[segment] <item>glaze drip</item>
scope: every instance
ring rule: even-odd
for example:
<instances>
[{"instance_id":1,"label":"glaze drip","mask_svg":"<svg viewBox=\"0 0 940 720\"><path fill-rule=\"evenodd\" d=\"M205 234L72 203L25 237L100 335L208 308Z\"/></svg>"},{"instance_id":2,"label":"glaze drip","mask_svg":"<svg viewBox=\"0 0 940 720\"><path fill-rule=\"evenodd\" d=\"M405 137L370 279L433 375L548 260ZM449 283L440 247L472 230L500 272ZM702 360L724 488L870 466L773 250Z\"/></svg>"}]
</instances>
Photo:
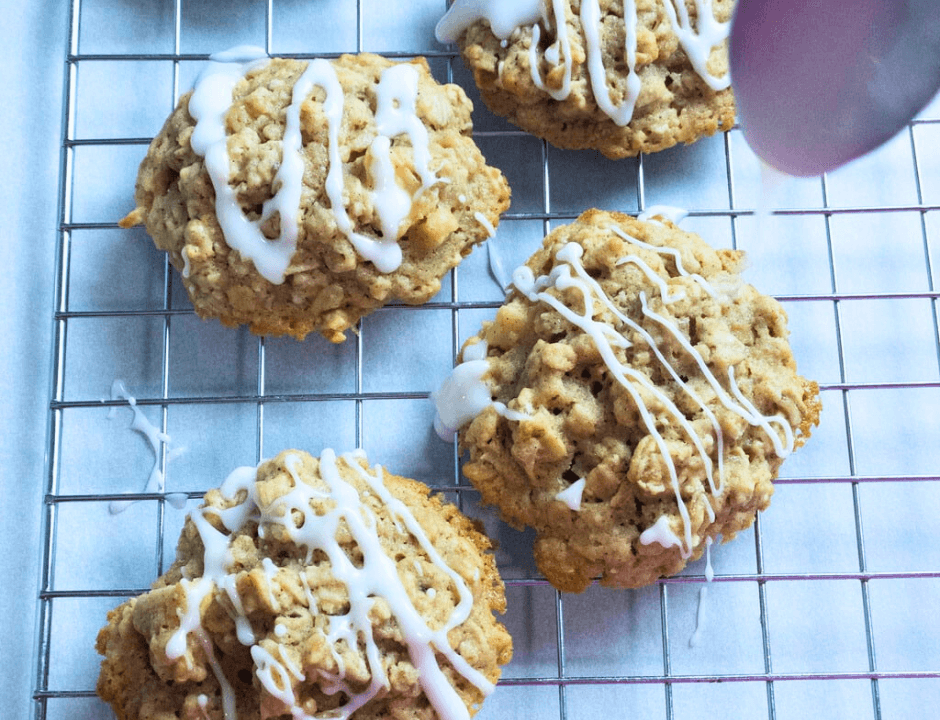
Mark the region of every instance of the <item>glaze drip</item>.
<instances>
[{"instance_id":1,"label":"glaze drip","mask_svg":"<svg viewBox=\"0 0 940 720\"><path fill-rule=\"evenodd\" d=\"M714 573L711 560L711 546L713 543L712 537L706 537L705 541L706 545L705 550L706 565L704 573L706 583L702 585L699 591L698 606L696 615L695 628L693 633L689 640L689 648L695 648L700 644L702 635L706 624L706 605L708 586L714 579Z\"/></svg>"},{"instance_id":2,"label":"glaze drip","mask_svg":"<svg viewBox=\"0 0 940 720\"><path fill-rule=\"evenodd\" d=\"M440 438L449 442L453 441L457 430L475 417L486 408L492 406L498 414L507 419L515 421L527 419L529 414L508 408L504 403L492 399L491 391L482 378L490 368L486 359L487 347L486 342L480 342L463 349L463 361L454 368L451 374L430 397L436 408L434 428Z\"/></svg>"},{"instance_id":3,"label":"glaze drip","mask_svg":"<svg viewBox=\"0 0 940 720\"><path fill-rule=\"evenodd\" d=\"M641 221L646 221L661 222L656 218L663 218L670 221L675 225L679 225L689 214L688 210L676 206L660 205L652 205L642 212L638 214L637 219Z\"/></svg>"},{"instance_id":4,"label":"glaze drip","mask_svg":"<svg viewBox=\"0 0 940 720\"><path fill-rule=\"evenodd\" d=\"M583 491L586 484L585 478L580 478L564 490L555 495L555 499L564 503L573 511L579 511L581 507Z\"/></svg>"},{"instance_id":5,"label":"glaze drip","mask_svg":"<svg viewBox=\"0 0 940 720\"><path fill-rule=\"evenodd\" d=\"M163 447L171 442L170 436L163 432L151 423L143 412L137 405L136 398L129 393L121 380L116 380L112 383L111 392L111 400L125 399L133 413L133 418L130 428L143 436L147 441L153 453L154 461L146 484L142 491L144 493L159 493L165 490L165 478L160 466ZM121 513L129 507L135 501L123 500L114 500L109 503L109 513L113 515ZM111 407L109 418L113 417L115 408ZM171 505L175 506L174 501L170 499Z\"/></svg>"}]
</instances>

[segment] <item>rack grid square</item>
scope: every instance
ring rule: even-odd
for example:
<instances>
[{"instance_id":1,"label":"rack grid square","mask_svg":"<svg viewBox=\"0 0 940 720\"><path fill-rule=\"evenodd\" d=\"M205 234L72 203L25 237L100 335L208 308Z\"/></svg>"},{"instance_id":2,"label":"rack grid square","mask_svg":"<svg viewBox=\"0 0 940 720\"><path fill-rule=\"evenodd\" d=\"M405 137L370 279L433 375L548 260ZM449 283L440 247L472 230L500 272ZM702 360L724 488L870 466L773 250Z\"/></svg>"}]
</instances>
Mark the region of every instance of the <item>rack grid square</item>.
<instances>
[{"instance_id":1,"label":"rack grid square","mask_svg":"<svg viewBox=\"0 0 940 720\"><path fill-rule=\"evenodd\" d=\"M36 719L113 717L93 693L98 665L92 642L108 608L141 591L169 565L185 513L234 466L250 464L287 446L366 450L373 460L430 484L480 520L499 544L497 559L506 583L515 656L479 718L517 717L574 720L608 714L682 720L714 717L787 719L814 716L885 719L927 715L940 704L940 339L937 280L940 245L940 99L877 153L820 179L795 180L777 193L778 212L758 227L759 168L739 129L684 147L614 163L589 152L559 151L487 112L455 50L433 41L433 25L447 7L444 0L398 3L334 0L70 0L71 33L65 56L58 237L58 259L47 466L34 704ZM730 545L714 548L715 580L701 601L705 580L701 563L643 590L616 591L594 586L578 597L558 593L537 574L529 550L533 536L502 525L460 474L456 448L434 439L427 393L448 373L463 340L494 314L503 296L480 249L447 278L439 295L424 307L389 306L364 319L347 344L263 338L199 321L165 257L140 230L120 231L115 222L129 207L136 169L150 140L212 52L246 42L305 59L368 50L394 57L427 54L437 80L461 83L473 100L475 136L485 154L511 181L514 203L491 242L508 270L525 260L546 232L592 206L635 213L654 204L682 205L691 212L685 224L715 246L742 248L751 257L747 279L785 303L800 371L821 383L824 417L809 444L785 464L771 509ZM149 447L129 430L126 403L109 399L111 382L122 378L143 413L173 439L158 457L169 495L142 490L152 462ZM703 642L689 646L701 602ZM108 512L114 500L133 502L118 516Z\"/></svg>"}]
</instances>

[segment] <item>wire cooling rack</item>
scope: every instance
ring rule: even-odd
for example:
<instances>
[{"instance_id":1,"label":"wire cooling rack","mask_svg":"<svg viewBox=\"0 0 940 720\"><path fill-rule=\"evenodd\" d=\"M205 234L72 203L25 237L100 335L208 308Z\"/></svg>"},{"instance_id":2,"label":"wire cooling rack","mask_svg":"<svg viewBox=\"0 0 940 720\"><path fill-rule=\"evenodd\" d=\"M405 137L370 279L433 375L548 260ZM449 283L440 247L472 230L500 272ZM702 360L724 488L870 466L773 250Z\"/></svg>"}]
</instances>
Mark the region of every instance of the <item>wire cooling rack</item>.
<instances>
[{"instance_id":1,"label":"wire cooling rack","mask_svg":"<svg viewBox=\"0 0 940 720\"><path fill-rule=\"evenodd\" d=\"M499 543L498 560L506 582L515 657L479 717L585 718L605 715L656 718L929 717L940 704L940 353L936 259L940 243L940 101L874 155L821 179L794 182L776 193L780 211L756 231L753 215L760 187L757 163L738 131L654 155L613 163L592 152L561 152L493 117L476 101L475 136L489 161L504 170L513 188L513 205L491 243L508 267L524 261L551 227L593 206L635 213L657 203L690 209L685 226L715 245L747 250L750 282L784 302L801 373L821 382L823 419L808 445L785 463L770 510L732 543L712 549L716 578L706 586L702 563L641 591L591 588L582 595L561 595L539 578L530 557L531 536L501 526L460 476L455 448L433 438L428 394L450 370L460 345L498 306L503 294L488 272L486 251L477 250L449 277L439 295L425 307L388 307L363 320L358 334L339 347L321 340L264 339L196 319L173 270L141 230L121 231L115 221L129 210L136 169L150 140L211 52L249 42L277 54L307 58L369 49L394 57L426 56L438 80L458 82L476 99L469 76L452 49L433 40L433 26L446 7L443 0L392 3L334 0L71 0L64 106L52 381L34 698L36 718L111 718L93 692L98 666L93 640L109 608L144 590L168 566L185 511L232 469L293 446L309 450L365 448L372 461L431 484L483 521ZM129 429L128 405L109 396L113 380L122 379L147 419L173 439L156 454L168 494L142 492L154 460L149 445ZM135 500L122 514L109 514L111 500ZM700 620L699 644L688 642Z\"/></svg>"}]
</instances>

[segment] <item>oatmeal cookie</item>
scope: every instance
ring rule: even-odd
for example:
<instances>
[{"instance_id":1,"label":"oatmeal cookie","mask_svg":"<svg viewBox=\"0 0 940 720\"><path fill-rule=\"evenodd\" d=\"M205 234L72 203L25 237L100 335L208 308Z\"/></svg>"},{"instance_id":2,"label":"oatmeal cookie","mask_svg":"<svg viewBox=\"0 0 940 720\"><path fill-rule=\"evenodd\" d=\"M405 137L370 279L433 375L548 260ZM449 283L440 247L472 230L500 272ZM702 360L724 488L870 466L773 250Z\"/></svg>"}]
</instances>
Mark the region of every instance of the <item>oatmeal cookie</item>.
<instances>
[{"instance_id":1,"label":"oatmeal cookie","mask_svg":"<svg viewBox=\"0 0 940 720\"><path fill-rule=\"evenodd\" d=\"M254 333L303 337L313 330L338 343L361 316L395 299L414 305L429 300L440 288L440 279L492 231L509 202L509 187L499 170L488 166L471 136L471 104L460 87L435 83L423 58L400 64L369 54L310 61L224 54L215 57L193 91L185 95L152 144L140 168L135 191L136 208L120 222L124 228L143 223L158 247L169 252L199 316L217 318L227 325L247 324Z\"/></svg>"},{"instance_id":2,"label":"oatmeal cookie","mask_svg":"<svg viewBox=\"0 0 940 720\"><path fill-rule=\"evenodd\" d=\"M466 718L473 714L495 683L512 650L510 636L492 613L505 611L504 590L485 536L452 505L444 504L423 484L369 467L362 452L340 456L325 450L319 459L292 449L259 466L236 470L219 489L208 492L203 505L188 517L180 538L175 562L148 592L113 609L96 642L103 656L97 693L112 706L119 719L256 720L275 717Z\"/></svg>"},{"instance_id":3,"label":"oatmeal cookie","mask_svg":"<svg viewBox=\"0 0 940 720\"><path fill-rule=\"evenodd\" d=\"M734 0L558 0L552 1L528 0L510 5L456 0L437 27L438 40L457 43L485 102L493 112L558 147L576 149L593 148L614 159L665 149L681 142L688 143L734 126L735 109L728 71L727 36Z\"/></svg>"},{"instance_id":4,"label":"oatmeal cookie","mask_svg":"<svg viewBox=\"0 0 940 720\"><path fill-rule=\"evenodd\" d=\"M535 556L539 567L552 584L565 591L582 591L595 577L608 586L639 587L679 571L719 535L725 542L753 523L757 511L767 508L783 458L806 441L821 409L817 384L800 377L789 345L785 311L777 301L761 294L739 277L743 253L715 249L661 217L645 223L625 215L592 210L547 236L541 249L514 273L514 289L493 320L463 346L462 363L434 396L439 408L438 431L459 428L460 446L470 455L462 470L488 503L495 504L508 523L536 528Z\"/></svg>"}]
</instances>

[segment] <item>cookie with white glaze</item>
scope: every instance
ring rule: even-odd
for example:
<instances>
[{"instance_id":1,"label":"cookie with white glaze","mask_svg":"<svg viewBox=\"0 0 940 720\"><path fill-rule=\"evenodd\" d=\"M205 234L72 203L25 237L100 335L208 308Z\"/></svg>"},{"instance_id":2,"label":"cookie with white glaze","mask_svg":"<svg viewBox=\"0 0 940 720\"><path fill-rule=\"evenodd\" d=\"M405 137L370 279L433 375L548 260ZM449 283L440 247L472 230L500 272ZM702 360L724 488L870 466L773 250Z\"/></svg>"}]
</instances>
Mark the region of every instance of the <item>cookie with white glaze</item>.
<instances>
[{"instance_id":1,"label":"cookie with white glaze","mask_svg":"<svg viewBox=\"0 0 940 720\"><path fill-rule=\"evenodd\" d=\"M537 530L534 552L538 566L552 584L565 591L583 591L594 579L611 586L639 587L679 571L719 535L726 542L753 523L756 512L768 508L774 480L785 457L805 442L821 411L817 384L799 376L789 344L785 312L775 299L761 294L738 276L744 253L715 249L661 217L646 223L621 214L590 210L569 225L555 229L528 262L514 273L514 288L494 318L463 346L462 362L434 396L439 407L438 431L459 429L460 447L470 455L462 470L488 503L496 505L505 521Z\"/></svg>"},{"instance_id":2,"label":"cookie with white glaze","mask_svg":"<svg viewBox=\"0 0 940 720\"><path fill-rule=\"evenodd\" d=\"M192 93L185 94L150 147L140 167L135 194L136 209L120 222L124 228L141 223L179 271L197 314L232 326L246 324L256 334L303 337L313 330L338 343L361 316L394 300L418 305L439 291L441 278L490 235L509 203L509 187L499 170L488 166L472 138L471 103L459 86L437 84L423 58L399 64L370 53L309 61L223 54L211 63Z\"/></svg>"},{"instance_id":3,"label":"cookie with white glaze","mask_svg":"<svg viewBox=\"0 0 940 720\"><path fill-rule=\"evenodd\" d=\"M736 110L729 84L727 37L734 0L525 0L509 3L457 0L439 24L437 34L440 42L456 42L488 108L518 126L560 148L595 149L610 158L621 158L660 150L732 128Z\"/></svg>"},{"instance_id":4,"label":"cookie with white glaze","mask_svg":"<svg viewBox=\"0 0 940 720\"><path fill-rule=\"evenodd\" d=\"M493 614L505 610L504 590L485 536L453 506L443 503L422 484L369 466L362 452L339 456L325 450L319 459L292 449L257 467L238 469L187 518L172 567L154 583L152 590L113 609L97 640L97 649L104 657L96 690L121 720L311 718L469 718L489 693L511 655L511 638Z\"/></svg>"}]
</instances>

